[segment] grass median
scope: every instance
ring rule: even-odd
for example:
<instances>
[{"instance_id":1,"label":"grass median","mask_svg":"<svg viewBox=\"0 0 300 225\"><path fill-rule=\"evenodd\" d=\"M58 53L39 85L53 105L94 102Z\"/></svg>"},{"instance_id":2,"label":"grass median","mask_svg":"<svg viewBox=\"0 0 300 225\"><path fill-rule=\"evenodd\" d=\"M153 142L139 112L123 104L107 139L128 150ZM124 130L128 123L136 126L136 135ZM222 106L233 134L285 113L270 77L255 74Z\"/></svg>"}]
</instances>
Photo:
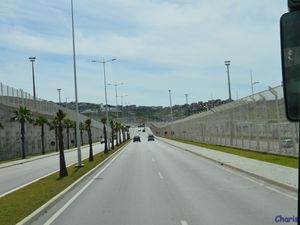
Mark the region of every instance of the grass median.
<instances>
[{"instance_id":1,"label":"grass median","mask_svg":"<svg viewBox=\"0 0 300 225\"><path fill-rule=\"evenodd\" d=\"M69 175L68 177L59 178L59 172L57 172L31 184L12 193L0 198L0 224L7 225L12 225L17 223L29 215L47 202L52 198L61 192L85 174L95 167L109 156L115 152L124 145L124 144L106 154L102 152L94 155L94 161L89 163L88 159L82 161L85 166L79 168L75 167L75 164L68 167L68 171Z\"/></svg>"},{"instance_id":2,"label":"grass median","mask_svg":"<svg viewBox=\"0 0 300 225\"><path fill-rule=\"evenodd\" d=\"M223 146L208 144L207 144L179 139L171 139L173 140L184 143L193 145L210 149L223 152L232 154L244 157L263 161L267 162L281 165L294 168L298 168L298 158L289 156L278 155L269 153L259 152L255 151L236 148Z\"/></svg>"}]
</instances>

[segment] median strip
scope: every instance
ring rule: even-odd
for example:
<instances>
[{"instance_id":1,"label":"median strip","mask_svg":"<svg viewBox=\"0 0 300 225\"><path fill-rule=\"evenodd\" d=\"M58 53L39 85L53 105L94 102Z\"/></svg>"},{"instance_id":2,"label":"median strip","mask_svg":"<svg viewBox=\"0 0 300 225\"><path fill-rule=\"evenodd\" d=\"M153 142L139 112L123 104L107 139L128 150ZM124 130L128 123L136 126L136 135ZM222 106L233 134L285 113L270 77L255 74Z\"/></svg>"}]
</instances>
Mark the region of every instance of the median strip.
<instances>
[{"instance_id":1,"label":"median strip","mask_svg":"<svg viewBox=\"0 0 300 225\"><path fill-rule=\"evenodd\" d=\"M120 154L115 157L102 169L88 182L85 186L80 189L80 191L75 194L65 205L61 208L51 217L49 219L44 225L49 225L55 220L77 199L86 189L87 188L92 184L92 182L108 168Z\"/></svg>"},{"instance_id":2,"label":"median strip","mask_svg":"<svg viewBox=\"0 0 300 225\"><path fill-rule=\"evenodd\" d=\"M43 178L38 181L5 196L0 199L0 224L11 225L16 224L23 219L45 204L51 199L53 200L54 197L76 182L90 171L100 165L98 164L102 163L123 147L125 145L121 145L113 151L110 151L107 155L102 152L94 155L94 161L89 163L88 159L84 160L83 162L86 166L78 168L73 165L68 167L68 171L69 175L68 177L59 178L59 174L58 172L51 175Z\"/></svg>"}]
</instances>

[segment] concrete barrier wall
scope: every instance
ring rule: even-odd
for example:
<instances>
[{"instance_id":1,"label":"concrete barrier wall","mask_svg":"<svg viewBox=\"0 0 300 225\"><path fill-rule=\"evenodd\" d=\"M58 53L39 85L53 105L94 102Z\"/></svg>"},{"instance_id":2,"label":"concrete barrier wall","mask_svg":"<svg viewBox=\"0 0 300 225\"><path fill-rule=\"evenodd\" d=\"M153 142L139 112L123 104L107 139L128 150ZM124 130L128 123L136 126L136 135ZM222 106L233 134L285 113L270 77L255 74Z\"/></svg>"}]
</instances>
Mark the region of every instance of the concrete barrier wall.
<instances>
[{"instance_id":1,"label":"concrete barrier wall","mask_svg":"<svg viewBox=\"0 0 300 225\"><path fill-rule=\"evenodd\" d=\"M152 131L158 135L173 138L177 138L204 143L235 147L252 150L292 156L298 156L299 152L299 130L298 123L294 123L287 121L285 114L282 85L245 98L217 107L213 108L208 111L191 116L184 119L160 125L154 123L150 124Z\"/></svg>"},{"instance_id":2,"label":"concrete barrier wall","mask_svg":"<svg viewBox=\"0 0 300 225\"><path fill-rule=\"evenodd\" d=\"M21 156L21 127L19 122L11 122L10 119L15 115L13 111L17 110L21 106L25 106L32 111L34 119L41 115L51 121L54 117L56 112L60 109L66 113L68 118L72 120L76 120L76 112L60 106L52 102L38 99L34 102L33 97L21 90L18 90L0 83L0 88L1 92L0 99L0 121L4 128L0 130L0 160L12 159ZM41 127L26 123L25 128L25 150L27 155L41 154L42 149L41 138ZM56 142L55 135L55 130L49 130L49 126L45 125L45 152L56 151L56 146L51 144L51 142ZM92 120L92 133L93 141L95 142L100 140L100 136L103 136L103 124L95 120ZM75 147L74 129L70 129L70 147ZM87 131L83 131L83 136L84 144L88 143ZM79 121L83 122L89 117L79 114ZM66 129L64 129L64 146L67 147L67 138Z\"/></svg>"}]
</instances>

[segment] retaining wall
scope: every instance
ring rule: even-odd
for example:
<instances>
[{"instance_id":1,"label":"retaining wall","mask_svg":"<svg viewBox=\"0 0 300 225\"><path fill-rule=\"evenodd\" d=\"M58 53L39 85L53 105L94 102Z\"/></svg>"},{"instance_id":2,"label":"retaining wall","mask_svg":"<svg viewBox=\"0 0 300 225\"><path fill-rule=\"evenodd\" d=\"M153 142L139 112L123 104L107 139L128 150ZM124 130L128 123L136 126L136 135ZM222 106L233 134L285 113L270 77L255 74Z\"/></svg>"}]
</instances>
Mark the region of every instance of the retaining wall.
<instances>
[{"instance_id":1,"label":"retaining wall","mask_svg":"<svg viewBox=\"0 0 300 225\"><path fill-rule=\"evenodd\" d=\"M19 122L11 122L10 119L15 115L14 111L19 109L20 106L25 106L32 111L34 119L41 115L51 121L54 117L59 108L66 113L66 117L72 120L76 120L76 112L58 105L52 102L40 99L36 99L36 102L31 95L20 90L18 90L0 83L0 121L4 128L0 130L0 160L12 159L21 156L21 126ZM41 146L41 127L26 123L25 126L25 150L27 155L41 154L42 149ZM45 125L45 152L56 151L56 145L55 130L49 130L49 126ZM103 136L103 124L95 120L92 120L92 132L93 142L99 141L101 136ZM70 147L74 147L75 145L74 129L70 129ZM83 140L84 144L88 143L87 131L83 131ZM79 122L83 122L89 117L79 114ZM64 129L64 146L67 147L67 138L66 129Z\"/></svg>"}]
</instances>

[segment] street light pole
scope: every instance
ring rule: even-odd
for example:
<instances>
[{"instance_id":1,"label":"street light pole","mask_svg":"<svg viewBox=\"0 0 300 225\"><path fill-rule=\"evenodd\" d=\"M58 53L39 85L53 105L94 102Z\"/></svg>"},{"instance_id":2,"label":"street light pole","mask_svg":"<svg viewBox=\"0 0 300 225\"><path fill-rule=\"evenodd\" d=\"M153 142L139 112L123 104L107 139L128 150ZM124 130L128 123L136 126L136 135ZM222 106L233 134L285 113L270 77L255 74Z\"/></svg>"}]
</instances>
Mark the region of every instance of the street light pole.
<instances>
[{"instance_id":1,"label":"street light pole","mask_svg":"<svg viewBox=\"0 0 300 225\"><path fill-rule=\"evenodd\" d=\"M254 82L253 83L252 71L251 69L250 73L251 81L251 86L252 96L254 93L253 87L254 85L260 83L258 81Z\"/></svg>"},{"instance_id":2,"label":"street light pole","mask_svg":"<svg viewBox=\"0 0 300 225\"><path fill-rule=\"evenodd\" d=\"M106 78L105 65L107 62L111 62L117 60L114 58L115 59L106 60L106 62L104 56L102 61L99 61L93 60L90 62L98 63L102 63L103 65L104 82L105 97L105 101L106 107L105 106L106 115L107 125L109 122L108 110L107 95L107 87ZM108 142L107 144L109 150L110 148L110 146ZM107 139L108 141L109 142L109 139Z\"/></svg>"},{"instance_id":3,"label":"street light pole","mask_svg":"<svg viewBox=\"0 0 300 225\"><path fill-rule=\"evenodd\" d=\"M30 62L31 60L32 66L32 72L33 86L33 94L34 106L36 110L36 98L35 83L34 68L34 63L36 59L36 57L29 57Z\"/></svg>"},{"instance_id":4,"label":"street light pole","mask_svg":"<svg viewBox=\"0 0 300 225\"><path fill-rule=\"evenodd\" d=\"M118 96L117 87L124 84L125 83L119 83L115 82L115 84L108 83L107 85L111 85L115 86L115 91L116 101L116 105L117 117L117 121L119 121L118 112Z\"/></svg>"},{"instance_id":5,"label":"street light pole","mask_svg":"<svg viewBox=\"0 0 300 225\"><path fill-rule=\"evenodd\" d=\"M107 123L109 123L108 110L107 95L107 90L106 79L105 64L106 63L104 59L104 56L103 58L103 62L102 60L103 66L104 76L104 80L105 94L105 98L106 108L105 106L106 112L106 117Z\"/></svg>"},{"instance_id":6,"label":"street light pole","mask_svg":"<svg viewBox=\"0 0 300 225\"><path fill-rule=\"evenodd\" d=\"M224 61L224 62L227 68L228 83L229 95L229 101L231 102L232 101L231 94L230 81L229 68L230 62L231 61L228 60Z\"/></svg>"},{"instance_id":7,"label":"street light pole","mask_svg":"<svg viewBox=\"0 0 300 225\"><path fill-rule=\"evenodd\" d=\"M120 96L121 98L122 113L122 121L124 124L124 113L123 102L123 98L129 96L127 95L124 95Z\"/></svg>"},{"instance_id":8,"label":"street light pole","mask_svg":"<svg viewBox=\"0 0 300 225\"><path fill-rule=\"evenodd\" d=\"M188 106L188 94L185 94L186 99L186 103Z\"/></svg>"},{"instance_id":9,"label":"street light pole","mask_svg":"<svg viewBox=\"0 0 300 225\"><path fill-rule=\"evenodd\" d=\"M171 118L171 122L173 122L173 117L172 104L171 94L171 90L169 90L169 94L170 106Z\"/></svg>"},{"instance_id":10,"label":"street light pole","mask_svg":"<svg viewBox=\"0 0 300 225\"><path fill-rule=\"evenodd\" d=\"M66 97L65 104L66 109L67 107L68 99L71 97Z\"/></svg>"},{"instance_id":11,"label":"street light pole","mask_svg":"<svg viewBox=\"0 0 300 225\"><path fill-rule=\"evenodd\" d=\"M73 59L74 77L75 95L76 113L76 133L77 139L76 137L77 144L78 162L77 167L81 167L85 166L82 164L81 156L80 141L79 118L79 113L78 100L77 85L76 66L76 59L75 44L74 25L74 21L73 4L73 0L71 0L71 6L72 24L72 32L73 50Z\"/></svg>"},{"instance_id":12,"label":"street light pole","mask_svg":"<svg viewBox=\"0 0 300 225\"><path fill-rule=\"evenodd\" d=\"M59 103L61 106L61 90L63 89L60 88L58 89L57 89L59 96Z\"/></svg>"}]
</instances>

